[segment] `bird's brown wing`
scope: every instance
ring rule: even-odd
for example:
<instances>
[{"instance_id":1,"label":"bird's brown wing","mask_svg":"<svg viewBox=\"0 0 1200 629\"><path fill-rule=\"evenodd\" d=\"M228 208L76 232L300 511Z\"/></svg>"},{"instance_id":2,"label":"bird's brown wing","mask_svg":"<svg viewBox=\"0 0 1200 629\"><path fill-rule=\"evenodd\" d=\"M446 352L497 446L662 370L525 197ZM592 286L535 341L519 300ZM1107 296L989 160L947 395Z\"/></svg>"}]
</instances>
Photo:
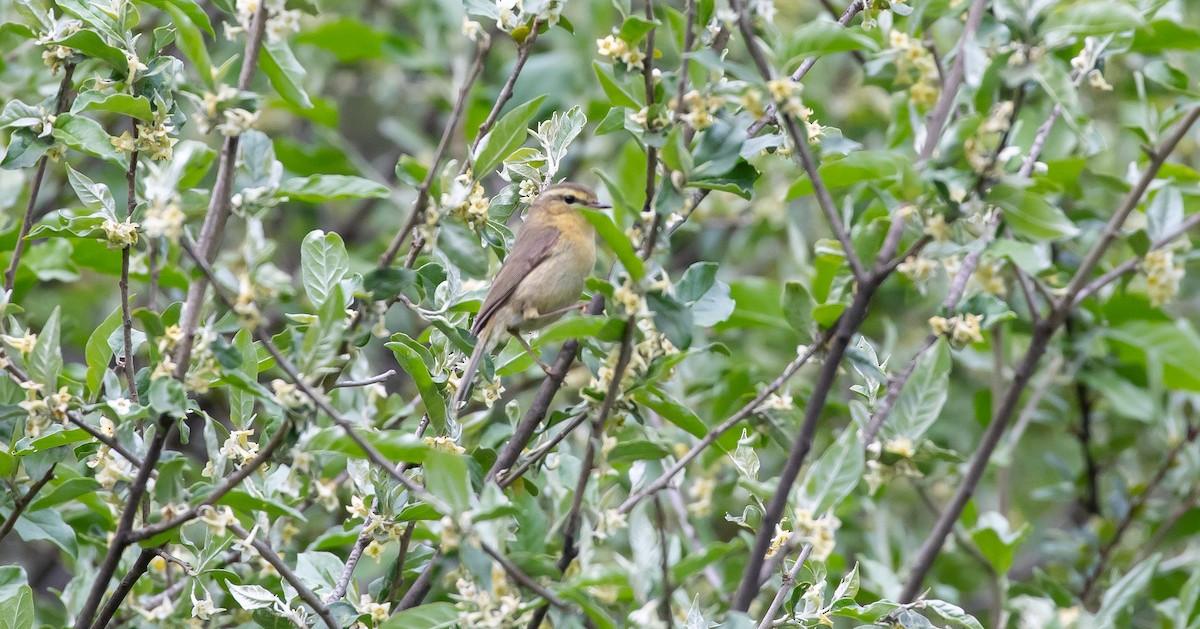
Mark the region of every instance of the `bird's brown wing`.
<instances>
[{"instance_id":1,"label":"bird's brown wing","mask_svg":"<svg viewBox=\"0 0 1200 629\"><path fill-rule=\"evenodd\" d=\"M547 259L559 236L559 231L551 227L534 226L527 223L522 229L517 238L512 251L501 267L471 328L472 334L478 336L498 309L506 304L520 283L530 272Z\"/></svg>"}]
</instances>

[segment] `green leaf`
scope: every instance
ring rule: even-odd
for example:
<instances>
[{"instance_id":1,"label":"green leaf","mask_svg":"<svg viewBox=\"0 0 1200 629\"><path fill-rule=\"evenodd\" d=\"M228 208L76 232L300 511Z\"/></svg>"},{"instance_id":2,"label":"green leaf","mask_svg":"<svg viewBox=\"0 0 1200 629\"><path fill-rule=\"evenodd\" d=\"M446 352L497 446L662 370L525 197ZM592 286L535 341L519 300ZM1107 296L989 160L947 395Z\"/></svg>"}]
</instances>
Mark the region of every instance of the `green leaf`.
<instances>
[{"instance_id":1,"label":"green leaf","mask_svg":"<svg viewBox=\"0 0 1200 629\"><path fill-rule=\"evenodd\" d=\"M927 599L922 602L924 609L932 612L955 627L961 627L965 629L983 629L982 624L972 616L968 614L959 606L937 599Z\"/></svg>"},{"instance_id":2,"label":"green leaf","mask_svg":"<svg viewBox=\"0 0 1200 629\"><path fill-rule=\"evenodd\" d=\"M372 198L383 198L388 196L389 190L387 186L364 178L344 175L312 175L314 176L289 178L281 183L274 197L309 203L317 203L336 200Z\"/></svg>"},{"instance_id":3,"label":"green leaf","mask_svg":"<svg viewBox=\"0 0 1200 629\"><path fill-rule=\"evenodd\" d=\"M445 501L459 514L470 508L472 494L466 457L437 449L428 452L423 468L426 488L433 495Z\"/></svg>"},{"instance_id":4,"label":"green leaf","mask_svg":"<svg viewBox=\"0 0 1200 629\"><path fill-rule=\"evenodd\" d=\"M86 176L67 165L68 181L79 199L89 210L102 211L111 218L115 219L115 201L108 186L104 184L98 184Z\"/></svg>"},{"instance_id":5,"label":"green leaf","mask_svg":"<svg viewBox=\"0 0 1200 629\"><path fill-rule=\"evenodd\" d=\"M998 574L1007 574L1011 566L1016 549L1028 534L1029 524L1022 525L1020 529L1013 531L1007 518L998 512L990 511L979 516L976 524L971 531L971 538Z\"/></svg>"},{"instance_id":6,"label":"green leaf","mask_svg":"<svg viewBox=\"0 0 1200 629\"><path fill-rule=\"evenodd\" d=\"M396 613L380 626L380 629L447 629L457 626L460 620L460 612L453 603L443 602L436 602L423 605Z\"/></svg>"},{"instance_id":7,"label":"green leaf","mask_svg":"<svg viewBox=\"0 0 1200 629\"><path fill-rule=\"evenodd\" d=\"M608 456L610 461L658 460L667 456L670 452L664 445L646 440L629 440L622 441L612 448Z\"/></svg>"},{"instance_id":8,"label":"green leaf","mask_svg":"<svg viewBox=\"0 0 1200 629\"><path fill-rule=\"evenodd\" d=\"M52 134L54 138L68 147L104 160L122 169L128 166L127 159L117 152L110 141L110 136L98 122L84 116L65 113L57 116Z\"/></svg>"},{"instance_id":9,"label":"green leaf","mask_svg":"<svg viewBox=\"0 0 1200 629\"><path fill-rule=\"evenodd\" d=\"M391 267L383 269L375 269L365 276L363 282L363 288L370 293L372 298L376 300L386 300L401 294L406 294L415 301L420 301L417 292L418 273L413 269Z\"/></svg>"},{"instance_id":10,"label":"green leaf","mask_svg":"<svg viewBox=\"0 0 1200 629\"><path fill-rule=\"evenodd\" d=\"M861 28L846 28L835 22L829 21L813 21L788 34L787 54L793 58L826 56L837 53L859 50L876 51L878 46L874 39L862 32ZM796 64L788 63L787 68Z\"/></svg>"},{"instance_id":11,"label":"green leaf","mask_svg":"<svg viewBox=\"0 0 1200 629\"><path fill-rule=\"evenodd\" d=\"M263 70L274 88L285 101L301 109L311 109L313 104L303 86L306 71L296 58L285 40L281 39L274 42L264 42L260 61Z\"/></svg>"},{"instance_id":12,"label":"green leaf","mask_svg":"<svg viewBox=\"0 0 1200 629\"><path fill-rule=\"evenodd\" d=\"M87 56L102 60L117 70L123 75L127 73L129 65L124 53L119 49L110 45L95 30L82 29L59 41L60 45L77 50Z\"/></svg>"},{"instance_id":13,"label":"green leaf","mask_svg":"<svg viewBox=\"0 0 1200 629\"><path fill-rule=\"evenodd\" d=\"M377 430L360 428L355 432L388 459L399 462L422 463L430 449L420 438L401 430ZM335 452L361 458L364 454L362 449L339 427L330 427L322 430L309 441L307 448L312 451L322 451Z\"/></svg>"},{"instance_id":14,"label":"green leaf","mask_svg":"<svg viewBox=\"0 0 1200 629\"><path fill-rule=\"evenodd\" d=\"M531 345L535 349L549 343L570 339L584 339L596 336L609 321L608 317L600 316L586 315L558 321L552 324L541 331Z\"/></svg>"},{"instance_id":15,"label":"green leaf","mask_svg":"<svg viewBox=\"0 0 1200 629\"><path fill-rule=\"evenodd\" d=\"M346 64L382 56L388 35L352 17L342 17L335 20L323 23L311 30L307 30L296 37L294 42L317 46L334 55L339 63Z\"/></svg>"},{"instance_id":16,"label":"green leaf","mask_svg":"<svg viewBox=\"0 0 1200 629\"><path fill-rule=\"evenodd\" d=\"M734 122L719 118L713 125L703 132L694 155L695 166L691 178L699 180L723 176L730 172L741 160L740 154L743 146L748 137L744 128Z\"/></svg>"},{"instance_id":17,"label":"green leaf","mask_svg":"<svg viewBox=\"0 0 1200 629\"><path fill-rule=\"evenodd\" d=\"M1062 210L1046 201L1044 196L1004 183L994 186L988 195L988 201L1001 208L1006 222L1015 232L1034 240L1051 240L1073 237L1079 233L1078 229Z\"/></svg>"},{"instance_id":18,"label":"green leaf","mask_svg":"<svg viewBox=\"0 0 1200 629\"><path fill-rule=\"evenodd\" d=\"M642 106L639 100L629 88L619 83L613 74L611 65L593 61L593 67L603 90L613 106L622 107L628 107L638 111Z\"/></svg>"},{"instance_id":19,"label":"green leaf","mask_svg":"<svg viewBox=\"0 0 1200 629\"><path fill-rule=\"evenodd\" d=\"M621 39L625 41L630 47L636 47L659 23L656 21L652 21L636 15L631 15L626 17L617 35Z\"/></svg>"},{"instance_id":20,"label":"green leaf","mask_svg":"<svg viewBox=\"0 0 1200 629\"><path fill-rule=\"evenodd\" d=\"M787 316L789 325L800 334L804 343L811 342L814 319L811 314L816 303L803 283L796 281L790 281L785 284L781 304L783 312Z\"/></svg>"},{"instance_id":21,"label":"green leaf","mask_svg":"<svg viewBox=\"0 0 1200 629\"><path fill-rule=\"evenodd\" d=\"M839 505L857 486L865 471L864 451L853 430L843 430L839 438L824 451L820 457L805 473L798 500L815 514L820 514Z\"/></svg>"},{"instance_id":22,"label":"green leaf","mask_svg":"<svg viewBox=\"0 0 1200 629\"><path fill-rule=\"evenodd\" d=\"M652 291L645 294L649 308L654 314L655 328L664 334L677 348L686 349L691 345L694 323L693 314L689 308L666 293Z\"/></svg>"},{"instance_id":23,"label":"green leaf","mask_svg":"<svg viewBox=\"0 0 1200 629\"><path fill-rule=\"evenodd\" d=\"M579 209L613 251L631 277L636 282L644 276L644 263L637 255L627 235L617 227L610 216L602 211L583 207Z\"/></svg>"},{"instance_id":24,"label":"green leaf","mask_svg":"<svg viewBox=\"0 0 1200 629\"><path fill-rule=\"evenodd\" d=\"M1060 33L1064 35L1102 35L1123 32L1138 28L1145 23L1143 15L1135 9L1121 2L1110 2L1099 1L1079 3L1067 5L1063 10L1052 13L1041 26L1042 31Z\"/></svg>"},{"instance_id":25,"label":"green leaf","mask_svg":"<svg viewBox=\"0 0 1200 629\"><path fill-rule=\"evenodd\" d=\"M71 112L102 111L112 112L137 118L144 121L153 121L153 114L150 102L146 97L120 93L103 94L89 90L79 94L72 105Z\"/></svg>"},{"instance_id":26,"label":"green leaf","mask_svg":"<svg viewBox=\"0 0 1200 629\"><path fill-rule=\"evenodd\" d=\"M60 307L55 307L38 336L37 342L27 361L27 368L30 378L35 382L42 384L48 389L56 389L58 385L58 379L63 367L60 343Z\"/></svg>"},{"instance_id":27,"label":"green leaf","mask_svg":"<svg viewBox=\"0 0 1200 629\"><path fill-rule=\"evenodd\" d=\"M915 441L922 437L939 416L948 396L951 365L950 350L944 338L939 338L933 347L919 358L908 381L900 393L890 417L883 427L883 432L889 439L906 438Z\"/></svg>"},{"instance_id":28,"label":"green leaf","mask_svg":"<svg viewBox=\"0 0 1200 629\"><path fill-rule=\"evenodd\" d=\"M202 82L210 88L214 87L215 80L212 65L207 46L205 44L203 35L184 9L177 5L175 1L164 3L163 8L170 16L177 30L177 45L186 57L190 60ZM211 25L207 28L211 34Z\"/></svg>"},{"instance_id":29,"label":"green leaf","mask_svg":"<svg viewBox=\"0 0 1200 629\"><path fill-rule=\"evenodd\" d=\"M412 379L424 404L426 412L434 428L438 430L444 430L447 418L446 411L446 403L439 389L432 379L429 369L418 350L403 340L397 340L398 335L393 335L393 341L384 345L392 350L400 366Z\"/></svg>"},{"instance_id":30,"label":"green leaf","mask_svg":"<svg viewBox=\"0 0 1200 629\"><path fill-rule=\"evenodd\" d=\"M169 414L179 417L185 416L187 405L187 395L182 383L174 378L164 378L156 378L151 382L148 392L149 405L156 413Z\"/></svg>"},{"instance_id":31,"label":"green leaf","mask_svg":"<svg viewBox=\"0 0 1200 629\"><path fill-rule=\"evenodd\" d=\"M108 341L110 337L122 324L122 310L119 305L104 319L88 338L85 347L85 356L88 367L86 374L86 386L89 398L94 401L99 393L102 380L114 352Z\"/></svg>"},{"instance_id":32,"label":"green leaf","mask_svg":"<svg viewBox=\"0 0 1200 629\"><path fill-rule=\"evenodd\" d=\"M5 566L0 568L0 629L29 629L33 627L34 619L33 592L30 587L23 566Z\"/></svg>"},{"instance_id":33,"label":"green leaf","mask_svg":"<svg viewBox=\"0 0 1200 629\"><path fill-rule=\"evenodd\" d=\"M827 161L818 167L818 173L827 188L832 190L862 182L869 181L878 186L883 186L903 180L913 169L911 158L895 151L857 151L835 161ZM812 182L807 176L803 176L788 189L785 199L790 200L811 194L813 190Z\"/></svg>"},{"instance_id":34,"label":"green leaf","mask_svg":"<svg viewBox=\"0 0 1200 629\"><path fill-rule=\"evenodd\" d=\"M477 180L490 174L507 157L525 142L529 123L537 113L547 95L541 95L514 108L499 119L491 130L480 140L478 148L472 160L474 166L473 173Z\"/></svg>"},{"instance_id":35,"label":"green leaf","mask_svg":"<svg viewBox=\"0 0 1200 629\"><path fill-rule=\"evenodd\" d=\"M56 545L69 556L78 557L76 534L73 528L66 524L60 511L55 509L45 509L37 511L24 513L15 523L14 529L21 538L28 542L41 540L48 541Z\"/></svg>"},{"instance_id":36,"label":"green leaf","mask_svg":"<svg viewBox=\"0 0 1200 629\"><path fill-rule=\"evenodd\" d=\"M652 389L650 390L639 390L634 397L636 401L650 409L671 423L698 438L703 438L707 433L707 427L699 417L692 410L661 390Z\"/></svg>"},{"instance_id":37,"label":"green leaf","mask_svg":"<svg viewBox=\"0 0 1200 629\"><path fill-rule=\"evenodd\" d=\"M671 573L671 582L676 583L682 583L694 576L699 575L705 567L726 558L739 551L745 551L745 546L743 542L737 539L726 542L716 542L706 546L701 552L684 554L679 561L670 567Z\"/></svg>"},{"instance_id":38,"label":"green leaf","mask_svg":"<svg viewBox=\"0 0 1200 629\"><path fill-rule=\"evenodd\" d=\"M329 297L332 287L340 283L349 273L349 258L342 240L338 234L333 232L327 233L320 230L314 230L304 237L301 247L301 274L305 291L311 303L316 307L322 306Z\"/></svg>"},{"instance_id":39,"label":"green leaf","mask_svg":"<svg viewBox=\"0 0 1200 629\"><path fill-rule=\"evenodd\" d=\"M278 605L283 605L282 601L268 590L258 585L235 585L227 582L227 588L239 606L245 610L253 610L262 609Z\"/></svg>"},{"instance_id":40,"label":"green leaf","mask_svg":"<svg viewBox=\"0 0 1200 629\"><path fill-rule=\"evenodd\" d=\"M1155 19L1148 23L1140 25L1135 33L1130 50L1150 54L1157 54L1167 50L1176 50L1191 51L1200 50L1200 29L1190 25L1181 23L1173 19Z\"/></svg>"},{"instance_id":41,"label":"green leaf","mask_svg":"<svg viewBox=\"0 0 1200 629\"><path fill-rule=\"evenodd\" d=\"M1031 243L1005 238L998 238L987 248L987 255L996 258L1005 258L1030 275L1036 275L1051 267L1051 261L1045 247L1037 243Z\"/></svg>"},{"instance_id":42,"label":"green leaf","mask_svg":"<svg viewBox=\"0 0 1200 629\"><path fill-rule=\"evenodd\" d=\"M65 503L79 497L101 491L101 485L91 477L76 477L65 479L49 491L39 495L33 503L29 505L28 510L30 512L48 508Z\"/></svg>"}]
</instances>

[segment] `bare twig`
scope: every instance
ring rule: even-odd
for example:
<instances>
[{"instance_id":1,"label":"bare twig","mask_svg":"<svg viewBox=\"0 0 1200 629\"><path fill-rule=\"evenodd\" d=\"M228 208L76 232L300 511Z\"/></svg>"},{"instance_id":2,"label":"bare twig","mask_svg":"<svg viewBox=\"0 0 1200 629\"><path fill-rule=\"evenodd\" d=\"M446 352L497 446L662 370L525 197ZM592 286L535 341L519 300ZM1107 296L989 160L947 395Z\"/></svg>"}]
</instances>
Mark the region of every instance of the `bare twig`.
<instances>
[{"instance_id":1,"label":"bare twig","mask_svg":"<svg viewBox=\"0 0 1200 629\"><path fill-rule=\"evenodd\" d=\"M50 157L44 155L40 160L30 185L29 197L15 243L11 261L5 275L4 291L12 291L17 271L26 243L26 237L31 229L34 219L37 200ZM55 113L60 114L66 110L68 97L75 68L75 64L69 63L65 66L64 75L59 86L56 100Z\"/></svg>"},{"instance_id":2,"label":"bare twig","mask_svg":"<svg viewBox=\"0 0 1200 629\"><path fill-rule=\"evenodd\" d=\"M334 588L326 598L327 602L331 603L342 599L345 595L353 575L354 570L364 550L373 538L373 531L368 530L368 527L364 525L347 558L343 571ZM378 498L376 498L371 508L373 512L378 506Z\"/></svg>"},{"instance_id":3,"label":"bare twig","mask_svg":"<svg viewBox=\"0 0 1200 629\"><path fill-rule=\"evenodd\" d=\"M33 484L16 502L11 512L0 527L0 541L2 541L11 530L23 512L29 505L37 494L53 477L57 463L53 463L44 475Z\"/></svg>"},{"instance_id":4,"label":"bare twig","mask_svg":"<svg viewBox=\"0 0 1200 629\"><path fill-rule=\"evenodd\" d=\"M931 157L948 120L965 74L965 64L967 55L966 46L972 41L981 22L987 4L986 0L973 0L968 12L962 34L959 40L959 47L953 63L947 74L938 100L927 124L925 141L918 155L918 162L925 162Z\"/></svg>"},{"instance_id":5,"label":"bare twig","mask_svg":"<svg viewBox=\"0 0 1200 629\"><path fill-rule=\"evenodd\" d=\"M1026 355L1017 369L994 418L987 428L963 478L918 554L899 600L912 601L917 597L924 579L941 549L954 524L978 485L994 451L1012 416L1020 397L1047 348L1049 340L1063 323L1098 263L1115 239L1120 227L1135 208L1166 159L1200 116L1200 107L1194 107L1157 149L1153 151L1142 176L1106 225L1099 240L1090 249L1060 300L1053 305L1050 313L1035 326Z\"/></svg>"},{"instance_id":6,"label":"bare twig","mask_svg":"<svg viewBox=\"0 0 1200 629\"><path fill-rule=\"evenodd\" d=\"M189 507L180 515L145 526L140 529L132 531L126 536L127 541L134 543L143 541L175 528L203 515L204 510L217 502L231 491L235 489L248 477L263 466L284 442L290 430L290 422L285 422L255 456L233 471L212 491L197 503Z\"/></svg>"},{"instance_id":7,"label":"bare twig","mask_svg":"<svg viewBox=\"0 0 1200 629\"><path fill-rule=\"evenodd\" d=\"M383 382L396 375L395 369L391 369L381 374L368 378L360 380L353 380L339 381L334 384L332 388L345 388L360 387Z\"/></svg>"},{"instance_id":8,"label":"bare twig","mask_svg":"<svg viewBox=\"0 0 1200 629\"><path fill-rule=\"evenodd\" d=\"M793 155L810 179L817 202L831 228L842 247L845 258L853 273L855 279L861 282L866 279L867 271L860 261L849 232L838 213L835 203L817 170L817 165L809 147L807 134L801 134L792 116L778 109L777 103L775 114L791 139L794 148ZM746 46L764 81L773 80L773 71L758 43L743 0L731 0L731 6L737 13L738 25L746 41Z\"/></svg>"},{"instance_id":9,"label":"bare twig","mask_svg":"<svg viewBox=\"0 0 1200 629\"><path fill-rule=\"evenodd\" d=\"M1118 524L1111 539L1099 549L1097 561L1088 574L1081 589L1080 598L1086 604L1092 595L1095 587L1106 569L1114 551L1120 544L1125 534L1150 498L1161 484L1175 464L1184 447L1191 445L1200 435L1200 425L1189 424L1183 438L1171 448L1163 462L1154 475L1146 484L1142 492L1131 501L1124 515Z\"/></svg>"},{"instance_id":10,"label":"bare twig","mask_svg":"<svg viewBox=\"0 0 1200 629\"><path fill-rule=\"evenodd\" d=\"M234 135L226 137L221 150L217 174L197 245L197 253L210 265L215 259L231 210L231 198L240 136ZM207 278L198 278L190 284L181 319L182 336L175 353L176 378L183 379L189 366L195 333L205 301L204 297L208 282ZM268 15L267 3L262 2L256 11L243 54L243 64L239 75L238 90L249 91L256 70Z\"/></svg>"},{"instance_id":11,"label":"bare twig","mask_svg":"<svg viewBox=\"0 0 1200 629\"><path fill-rule=\"evenodd\" d=\"M123 339L123 353L122 365L129 392L129 399L135 403L140 403L135 377L136 371L133 359L132 339L133 331L129 290L129 276L130 260L132 245L122 247L121 258L121 273L119 281L119 288L121 303ZM125 220L131 220L136 208L136 175L139 153L136 148L129 153L128 168L126 172L128 194ZM132 136L135 145L138 138L137 118L131 118ZM139 419L139 429L142 424Z\"/></svg>"},{"instance_id":12,"label":"bare twig","mask_svg":"<svg viewBox=\"0 0 1200 629\"><path fill-rule=\"evenodd\" d=\"M441 163L448 149L450 141L465 111L466 101L471 88L482 69L491 44L491 38L483 38L476 49L475 57L463 81L431 163L424 179L418 188L412 211L406 223L393 239L387 250L380 257L377 266L382 269L390 266L398 254L403 243L416 226L422 220L429 201L429 193L434 182L439 175Z\"/></svg>"},{"instance_id":13,"label":"bare twig","mask_svg":"<svg viewBox=\"0 0 1200 629\"><path fill-rule=\"evenodd\" d=\"M517 566L509 559L488 544L481 542L481 549L496 561L514 581L532 591L553 606L562 609L571 609L570 605L557 596L546 589Z\"/></svg>"},{"instance_id":14,"label":"bare twig","mask_svg":"<svg viewBox=\"0 0 1200 629\"><path fill-rule=\"evenodd\" d=\"M305 585L290 567L267 542L255 535L252 539L248 540L264 561L271 565L287 583L295 589L299 597L321 618L330 629L337 629L341 626L332 615L328 608L312 590ZM251 534L238 524L230 524L228 528L235 535L244 540Z\"/></svg>"},{"instance_id":15,"label":"bare twig","mask_svg":"<svg viewBox=\"0 0 1200 629\"><path fill-rule=\"evenodd\" d=\"M132 589L137 580L146 572L150 562L156 555L156 549L143 549L128 572L123 576L115 590L97 616L95 623L90 626L94 629L102 629L107 626L116 613L124 599Z\"/></svg>"},{"instance_id":16,"label":"bare twig","mask_svg":"<svg viewBox=\"0 0 1200 629\"><path fill-rule=\"evenodd\" d=\"M673 478L725 433L755 413L765 400L780 389L800 368L804 366L831 337L832 333L826 333L821 339L816 340L797 355L795 359L785 367L783 371L752 400L723 422L706 433L704 437L656 479L630 495L617 509L622 513L629 513L636 505L647 497L667 487Z\"/></svg>"},{"instance_id":17,"label":"bare twig","mask_svg":"<svg viewBox=\"0 0 1200 629\"><path fill-rule=\"evenodd\" d=\"M774 617L791 591L793 586L800 571L812 550L812 544L806 544L789 570L783 576L781 586L765 612L757 629L767 629L773 626Z\"/></svg>"}]
</instances>

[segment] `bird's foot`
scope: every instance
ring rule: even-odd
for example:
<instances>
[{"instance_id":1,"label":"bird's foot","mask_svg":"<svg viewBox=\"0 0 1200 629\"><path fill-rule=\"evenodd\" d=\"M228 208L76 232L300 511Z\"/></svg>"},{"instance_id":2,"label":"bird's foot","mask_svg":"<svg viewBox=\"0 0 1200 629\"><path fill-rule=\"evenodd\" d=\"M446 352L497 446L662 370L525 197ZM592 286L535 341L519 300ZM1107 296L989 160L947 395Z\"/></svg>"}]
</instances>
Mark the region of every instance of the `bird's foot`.
<instances>
[{"instance_id":1,"label":"bird's foot","mask_svg":"<svg viewBox=\"0 0 1200 629\"><path fill-rule=\"evenodd\" d=\"M553 370L549 365L542 361L536 352L528 343L520 333L520 332L512 328L509 332L521 345L524 349L533 359L539 366L543 370L545 374L549 376L553 374Z\"/></svg>"}]
</instances>

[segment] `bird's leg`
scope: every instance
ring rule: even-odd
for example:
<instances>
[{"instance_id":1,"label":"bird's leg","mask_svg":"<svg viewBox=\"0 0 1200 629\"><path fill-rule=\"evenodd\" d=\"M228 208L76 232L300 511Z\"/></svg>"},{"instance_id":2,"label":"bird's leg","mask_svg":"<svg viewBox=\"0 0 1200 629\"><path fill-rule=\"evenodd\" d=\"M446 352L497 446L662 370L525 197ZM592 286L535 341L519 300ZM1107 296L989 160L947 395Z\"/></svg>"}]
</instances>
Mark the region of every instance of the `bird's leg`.
<instances>
[{"instance_id":1,"label":"bird's leg","mask_svg":"<svg viewBox=\"0 0 1200 629\"><path fill-rule=\"evenodd\" d=\"M544 362L543 362L535 351L522 336L518 330L514 329L509 329L510 334L515 337L525 350L535 361L547 376L552 375L552 368Z\"/></svg>"},{"instance_id":2,"label":"bird's leg","mask_svg":"<svg viewBox=\"0 0 1200 629\"><path fill-rule=\"evenodd\" d=\"M580 309L581 307L586 308L588 302L578 302L568 306L550 311L546 313L536 312L526 312L525 321L531 321L542 318L550 318L559 316L565 313Z\"/></svg>"}]
</instances>

